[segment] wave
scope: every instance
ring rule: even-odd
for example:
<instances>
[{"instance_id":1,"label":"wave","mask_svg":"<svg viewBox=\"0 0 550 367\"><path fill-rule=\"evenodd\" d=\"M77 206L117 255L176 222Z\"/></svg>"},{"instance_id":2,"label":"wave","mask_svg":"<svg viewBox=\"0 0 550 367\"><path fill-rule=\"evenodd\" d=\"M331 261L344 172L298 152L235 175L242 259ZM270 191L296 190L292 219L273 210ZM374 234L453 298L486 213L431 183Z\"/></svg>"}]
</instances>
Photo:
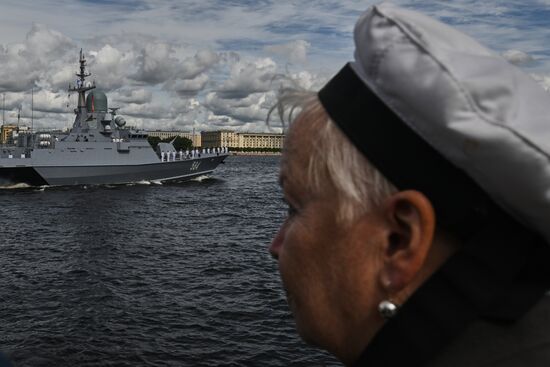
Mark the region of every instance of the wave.
<instances>
[{"instance_id":1,"label":"wave","mask_svg":"<svg viewBox=\"0 0 550 367\"><path fill-rule=\"evenodd\" d=\"M191 179L190 181L202 182L203 180L210 179L210 176L208 175L202 175Z\"/></svg>"},{"instance_id":2,"label":"wave","mask_svg":"<svg viewBox=\"0 0 550 367\"><path fill-rule=\"evenodd\" d=\"M140 180L142 181L138 181L134 183L132 184L134 185L151 185L151 181L145 180Z\"/></svg>"},{"instance_id":3,"label":"wave","mask_svg":"<svg viewBox=\"0 0 550 367\"><path fill-rule=\"evenodd\" d=\"M15 183L17 184L12 184L0 185L0 189L4 190L17 189L26 189L32 187L31 185L24 183Z\"/></svg>"}]
</instances>

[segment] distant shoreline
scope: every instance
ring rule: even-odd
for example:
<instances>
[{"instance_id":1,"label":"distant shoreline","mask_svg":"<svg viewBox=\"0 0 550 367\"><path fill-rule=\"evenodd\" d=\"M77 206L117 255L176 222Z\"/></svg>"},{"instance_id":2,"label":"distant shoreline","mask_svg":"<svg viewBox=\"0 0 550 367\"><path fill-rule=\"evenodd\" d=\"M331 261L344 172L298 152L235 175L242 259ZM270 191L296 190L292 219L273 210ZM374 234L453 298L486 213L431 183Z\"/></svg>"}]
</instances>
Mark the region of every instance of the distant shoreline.
<instances>
[{"instance_id":1,"label":"distant shoreline","mask_svg":"<svg viewBox=\"0 0 550 367\"><path fill-rule=\"evenodd\" d=\"M231 155L240 156L280 156L281 154L281 152L231 152L230 151Z\"/></svg>"}]
</instances>

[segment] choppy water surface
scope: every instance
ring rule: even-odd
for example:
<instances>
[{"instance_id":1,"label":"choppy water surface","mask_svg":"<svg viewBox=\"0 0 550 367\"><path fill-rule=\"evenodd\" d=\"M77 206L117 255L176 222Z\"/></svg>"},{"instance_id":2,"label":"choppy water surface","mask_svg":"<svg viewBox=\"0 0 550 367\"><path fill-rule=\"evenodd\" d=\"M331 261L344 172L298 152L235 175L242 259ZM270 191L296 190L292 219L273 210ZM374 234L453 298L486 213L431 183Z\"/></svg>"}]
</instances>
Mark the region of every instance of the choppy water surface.
<instances>
[{"instance_id":1,"label":"choppy water surface","mask_svg":"<svg viewBox=\"0 0 550 367\"><path fill-rule=\"evenodd\" d=\"M0 189L0 348L19 366L319 366L338 365L332 358L304 345L297 336L282 292L275 262L268 255L267 246L285 215L277 182L278 157L231 157L208 178L189 182L159 185L143 183L131 186L115 186Z\"/></svg>"}]
</instances>

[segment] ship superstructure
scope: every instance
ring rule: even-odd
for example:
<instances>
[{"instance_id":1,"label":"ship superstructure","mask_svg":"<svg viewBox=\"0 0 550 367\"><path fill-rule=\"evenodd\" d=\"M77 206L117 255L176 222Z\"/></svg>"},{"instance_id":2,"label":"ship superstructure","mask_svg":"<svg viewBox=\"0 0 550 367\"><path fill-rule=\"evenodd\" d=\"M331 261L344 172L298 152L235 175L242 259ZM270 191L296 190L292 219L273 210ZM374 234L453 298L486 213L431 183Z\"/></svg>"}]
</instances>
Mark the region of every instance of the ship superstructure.
<instances>
[{"instance_id":1,"label":"ship superstructure","mask_svg":"<svg viewBox=\"0 0 550 367\"><path fill-rule=\"evenodd\" d=\"M161 181L178 179L183 180L210 173L228 156L228 150L223 147L205 150L176 151L172 143L159 143L155 151L147 140L148 134L144 131L126 127L126 120L117 113L118 108L109 108L107 96L96 88L95 82L90 82L86 79L91 75L86 69L86 60L81 49L79 59L80 67L76 84L69 86L69 93L78 93L78 103L74 110L75 118L72 128L66 133L57 133L34 131L23 132L15 135L11 144L2 146L0 152L0 184L25 183L31 185L67 185L129 183L133 182L157 180Z\"/></svg>"}]
</instances>

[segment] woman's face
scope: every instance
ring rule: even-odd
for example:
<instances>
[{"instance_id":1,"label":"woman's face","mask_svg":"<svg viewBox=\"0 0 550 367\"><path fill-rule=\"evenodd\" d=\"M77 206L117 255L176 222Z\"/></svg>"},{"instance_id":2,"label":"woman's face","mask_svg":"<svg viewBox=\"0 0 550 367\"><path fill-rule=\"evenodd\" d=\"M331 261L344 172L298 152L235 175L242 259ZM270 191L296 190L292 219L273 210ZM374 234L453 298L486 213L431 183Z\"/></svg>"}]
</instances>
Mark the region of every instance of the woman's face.
<instances>
[{"instance_id":1,"label":"woman's face","mask_svg":"<svg viewBox=\"0 0 550 367\"><path fill-rule=\"evenodd\" d=\"M340 204L331 186L327 184L326 190L313 194L307 182L308 158L312 150L315 132L304 118L299 117L292 127L287 139L281 167L280 179L285 199L289 206L288 216L270 246L270 252L278 260L281 277L287 294L287 299L295 319L298 331L306 341L320 346L338 355L340 349L354 343L350 336L363 343L367 335L373 335L383 322L377 311L377 305L383 299L379 279L379 271L381 267L380 241L385 239L384 225L376 211L366 214L356 223L342 223L336 219L337 208Z\"/></svg>"}]
</instances>

